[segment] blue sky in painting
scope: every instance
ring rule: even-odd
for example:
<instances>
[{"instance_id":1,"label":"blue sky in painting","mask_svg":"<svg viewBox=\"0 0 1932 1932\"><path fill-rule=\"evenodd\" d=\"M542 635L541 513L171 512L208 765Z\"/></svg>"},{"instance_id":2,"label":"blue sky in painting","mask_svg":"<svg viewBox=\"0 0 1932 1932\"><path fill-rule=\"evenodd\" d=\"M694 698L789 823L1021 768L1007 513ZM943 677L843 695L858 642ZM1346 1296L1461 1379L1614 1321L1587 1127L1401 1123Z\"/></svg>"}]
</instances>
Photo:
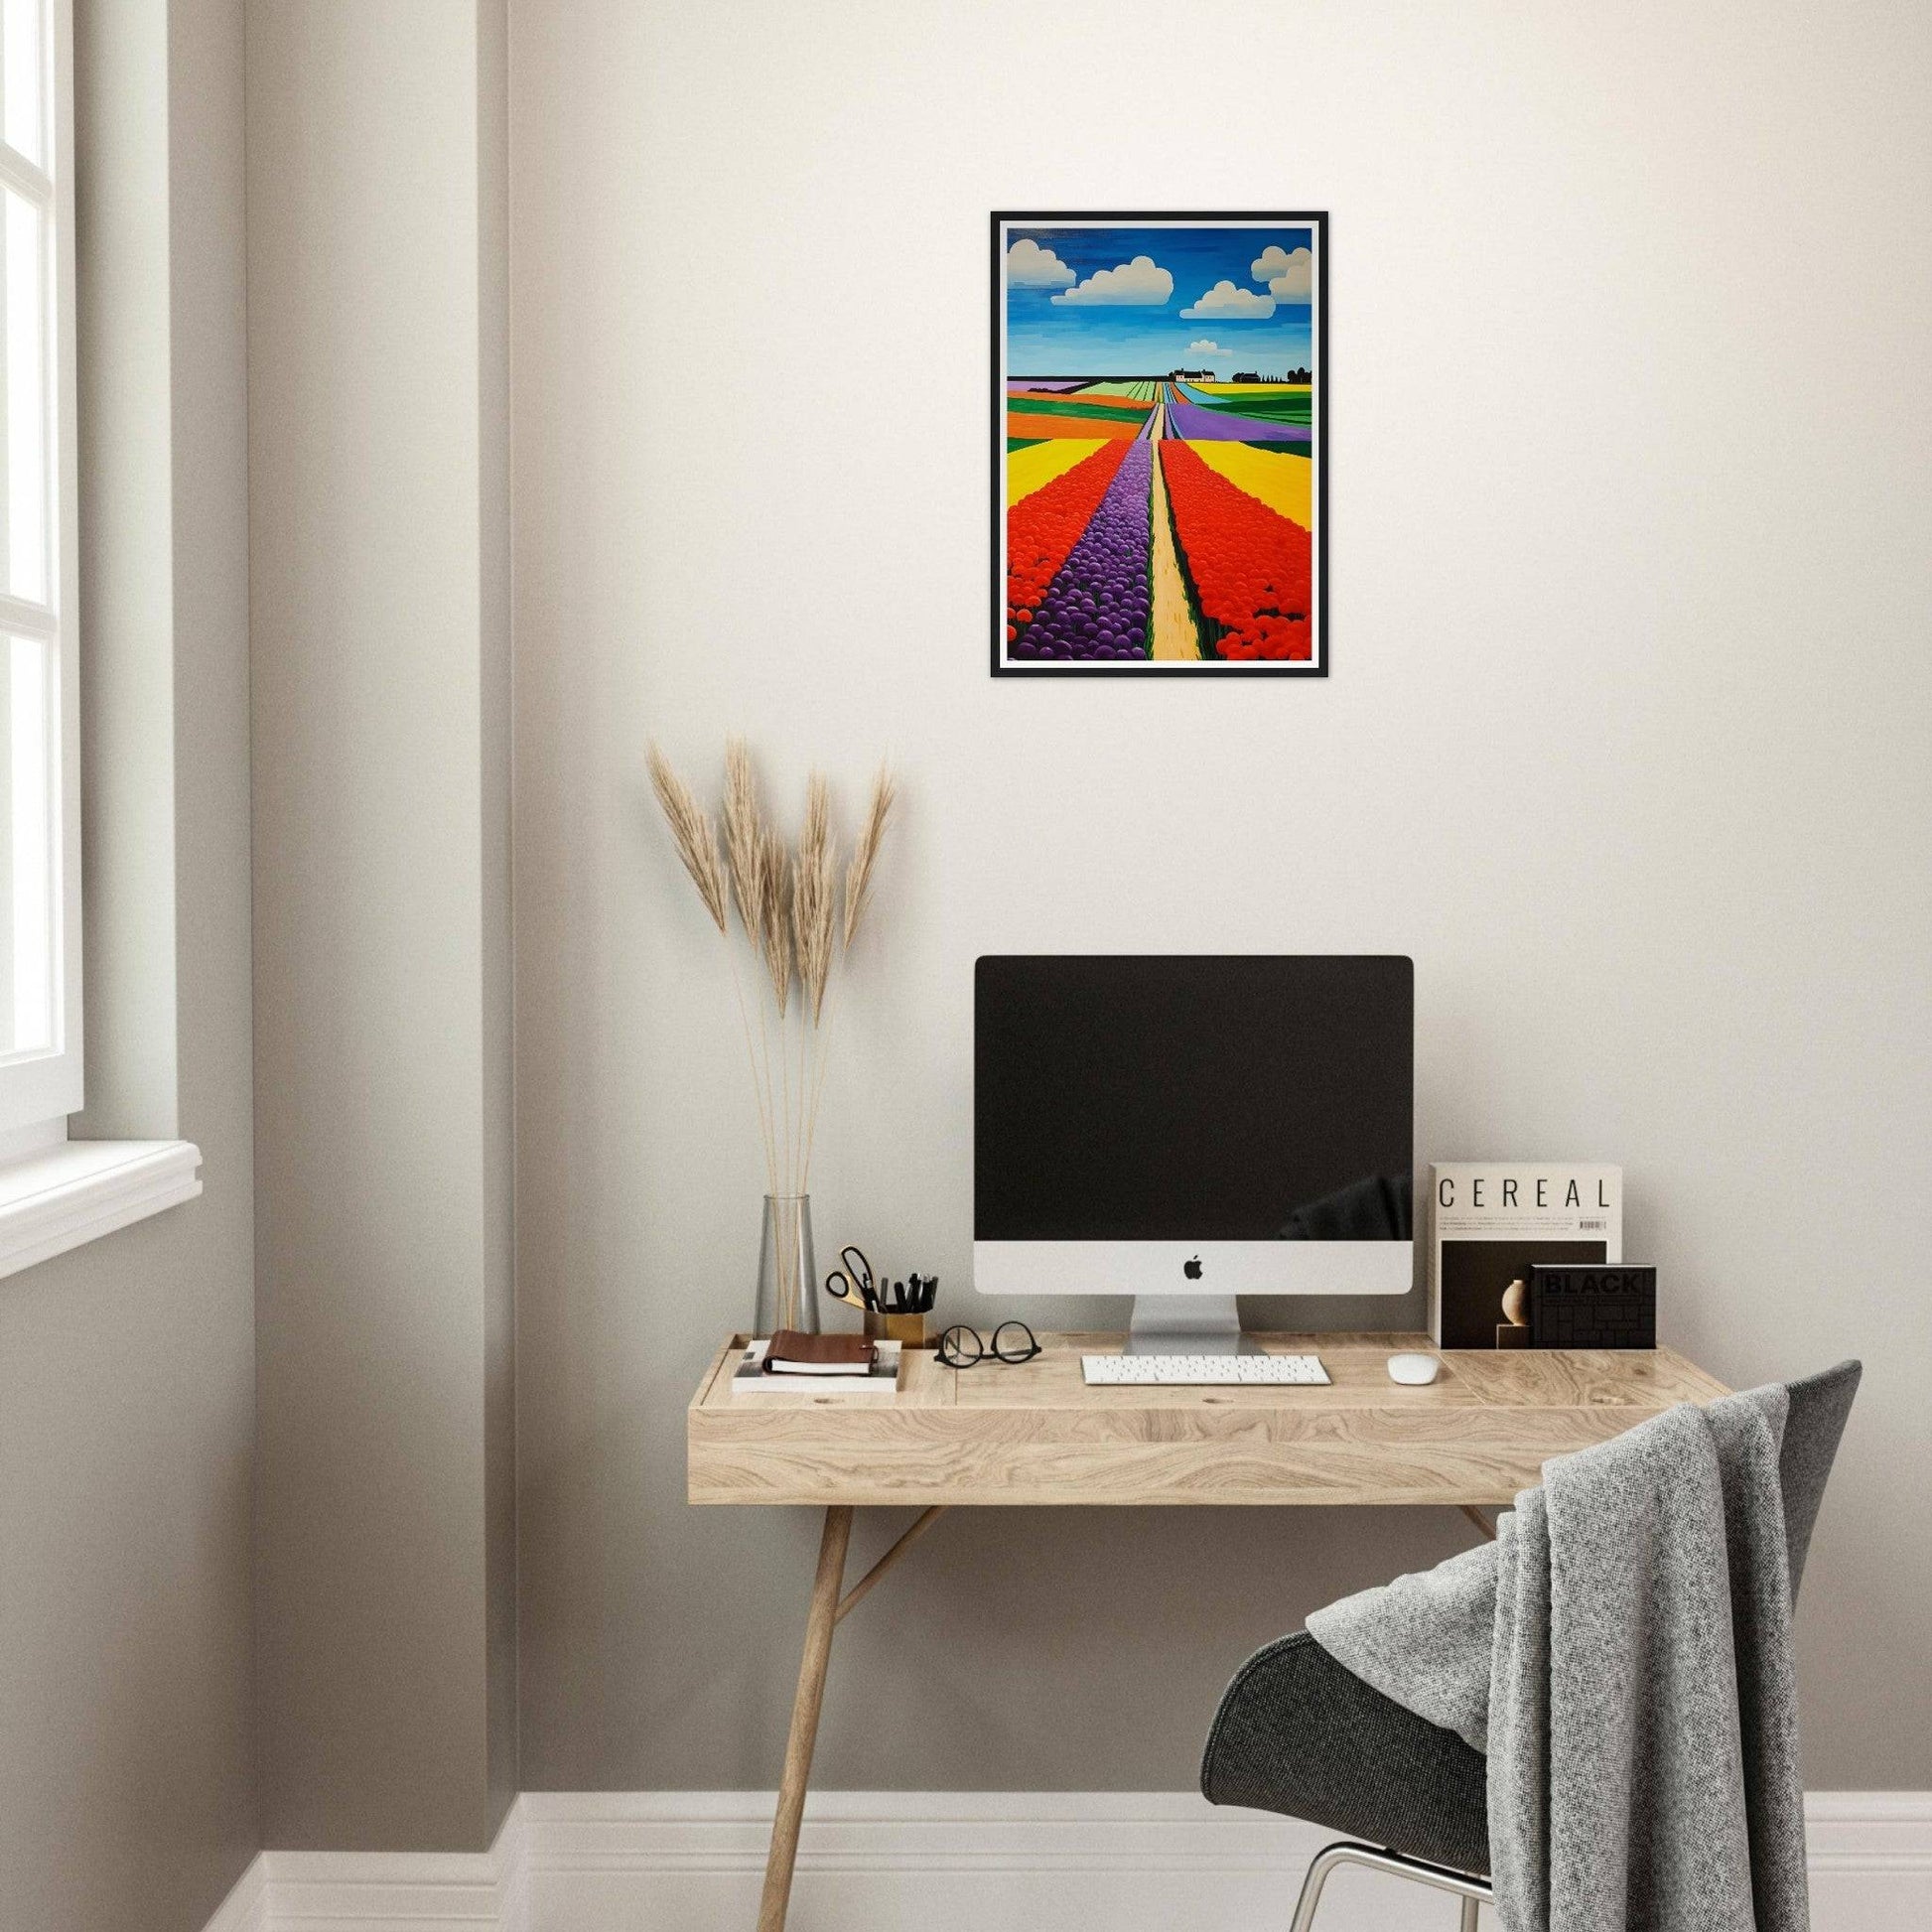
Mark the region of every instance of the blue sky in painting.
<instances>
[{"instance_id":1,"label":"blue sky in painting","mask_svg":"<svg viewBox=\"0 0 1932 1932\"><path fill-rule=\"evenodd\" d=\"M1014 376L1129 376L1163 374L1175 367L1212 368L1223 379L1238 370L1278 375L1293 367L1311 366L1311 308L1305 281L1289 275L1279 296L1254 268L1272 246L1284 258L1314 245L1309 226L1258 224L1237 226L1010 226L1006 231L1007 371ZM1153 268L1133 266L1143 257Z\"/></svg>"}]
</instances>

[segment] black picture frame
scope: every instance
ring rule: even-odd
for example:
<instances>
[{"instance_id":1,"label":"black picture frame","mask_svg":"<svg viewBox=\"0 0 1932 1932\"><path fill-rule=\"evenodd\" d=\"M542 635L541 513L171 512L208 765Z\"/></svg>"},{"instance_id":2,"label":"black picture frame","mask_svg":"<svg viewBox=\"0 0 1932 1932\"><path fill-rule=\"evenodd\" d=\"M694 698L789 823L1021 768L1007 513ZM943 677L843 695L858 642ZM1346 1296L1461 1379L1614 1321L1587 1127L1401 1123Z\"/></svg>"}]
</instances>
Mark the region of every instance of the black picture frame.
<instances>
[{"instance_id":1,"label":"black picture frame","mask_svg":"<svg viewBox=\"0 0 1932 1932\"><path fill-rule=\"evenodd\" d=\"M995 210L990 214L990 610L991 675L1016 678L1128 676L1155 682L1177 677L1247 677L1326 678L1333 662L1328 617L1328 478L1331 437L1328 374L1328 298L1331 262L1327 210ZM1050 225L1067 222L1140 224L1238 223L1309 226L1317 233L1317 271L1314 306L1316 354L1311 372L1318 437L1313 477L1316 655L1313 662L1223 660L1166 664L1056 661L1011 662L1006 657L1006 586L1004 565L1007 396L1002 350L1005 295L1003 225Z\"/></svg>"}]
</instances>

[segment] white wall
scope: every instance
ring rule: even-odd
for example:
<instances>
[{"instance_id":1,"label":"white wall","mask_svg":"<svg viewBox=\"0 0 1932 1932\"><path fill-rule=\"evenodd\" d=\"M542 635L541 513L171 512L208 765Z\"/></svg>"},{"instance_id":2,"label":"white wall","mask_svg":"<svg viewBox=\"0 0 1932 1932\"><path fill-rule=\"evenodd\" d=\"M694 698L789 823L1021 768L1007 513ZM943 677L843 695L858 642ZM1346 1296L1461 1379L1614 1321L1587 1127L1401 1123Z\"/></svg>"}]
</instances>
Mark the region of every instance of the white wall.
<instances>
[{"instance_id":1,"label":"white wall","mask_svg":"<svg viewBox=\"0 0 1932 1932\"><path fill-rule=\"evenodd\" d=\"M523 1744L526 1787L764 1785L776 1761L814 1531L801 1518L689 1511L682 1502L682 1405L705 1354L750 1311L760 1174L728 990L700 911L648 810L640 754L653 732L693 770L743 728L787 793L818 759L855 789L881 749L897 757L907 800L826 1105L817 1197L819 1236L939 1273L949 1313L969 1314L970 963L1001 948L1399 949L1419 967L1420 1155L1619 1159L1627 1171L1630 1253L1662 1265L1665 1337L1738 1384L1863 1353L1871 1372L1819 1536L1803 1629L1812 1785L1932 1785L1932 1561L1924 1503L1932 1341L1921 1233L1932 1163L1931 653L1926 86L1932 15L1896 0L1864 8L1313 4L632 7L626 0L519 0L512 18ZM1333 675L1324 683L994 682L987 664L987 210L1008 207L1331 209ZM950 1523L894 1584L898 1602L844 1637L819 1762L829 1786L1182 1786L1218 1687L1246 1649L1332 1595L1457 1547L1453 1521L1332 1512L1301 1518L991 1515ZM856 1691L919 1713L932 1669L973 1686L939 1723L860 1724Z\"/></svg>"}]
</instances>

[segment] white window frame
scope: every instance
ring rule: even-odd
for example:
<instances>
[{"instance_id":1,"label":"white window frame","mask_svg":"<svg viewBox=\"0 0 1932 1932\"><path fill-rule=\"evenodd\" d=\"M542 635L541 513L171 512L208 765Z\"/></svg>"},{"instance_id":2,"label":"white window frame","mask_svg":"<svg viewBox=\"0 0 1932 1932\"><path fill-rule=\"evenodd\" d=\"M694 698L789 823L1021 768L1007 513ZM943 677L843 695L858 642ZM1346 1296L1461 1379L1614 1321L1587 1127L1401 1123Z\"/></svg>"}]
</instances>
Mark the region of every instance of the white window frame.
<instances>
[{"instance_id":1,"label":"white window frame","mask_svg":"<svg viewBox=\"0 0 1932 1932\"><path fill-rule=\"evenodd\" d=\"M43 607L0 591L0 634L47 639L52 698L48 706L50 973L55 997L51 1045L0 1057L0 1277L8 1276L200 1195L200 1151L188 1141L69 1140L69 1120L84 1103L81 898L75 296L73 52L71 0L40 0L42 79L40 145L50 164L45 170L6 143L0 113L0 182L41 209L43 316L42 359L45 483L48 604Z\"/></svg>"},{"instance_id":2,"label":"white window frame","mask_svg":"<svg viewBox=\"0 0 1932 1932\"><path fill-rule=\"evenodd\" d=\"M47 1047L0 1057L0 1155L67 1139L67 1116L79 1110L84 1099L77 608L78 604L72 62L71 0L42 0L42 142L51 164L45 171L0 138L0 183L38 207L42 215L43 342L46 426L44 457L54 473L46 482L49 603L43 607L0 591L0 632L49 640L54 687L49 712L51 792L52 974L56 992L53 1040Z\"/></svg>"}]
</instances>

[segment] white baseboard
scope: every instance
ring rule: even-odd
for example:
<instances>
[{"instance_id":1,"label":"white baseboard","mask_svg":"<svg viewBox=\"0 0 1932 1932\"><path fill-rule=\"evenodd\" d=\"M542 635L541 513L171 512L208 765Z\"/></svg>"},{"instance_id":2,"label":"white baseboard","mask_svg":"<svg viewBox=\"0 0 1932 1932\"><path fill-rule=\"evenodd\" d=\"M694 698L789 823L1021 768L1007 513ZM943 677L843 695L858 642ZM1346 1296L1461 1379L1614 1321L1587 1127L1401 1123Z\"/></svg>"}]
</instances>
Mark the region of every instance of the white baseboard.
<instances>
[{"instance_id":1,"label":"white baseboard","mask_svg":"<svg viewBox=\"0 0 1932 1932\"><path fill-rule=\"evenodd\" d=\"M1807 1854L1814 1932L1881 1932L1885 1928L1932 1925L1932 1792L1814 1792L1806 1794Z\"/></svg>"},{"instance_id":2,"label":"white baseboard","mask_svg":"<svg viewBox=\"0 0 1932 1932\"><path fill-rule=\"evenodd\" d=\"M267 1863L265 1855L257 1855L206 1928L206 1932L269 1932Z\"/></svg>"},{"instance_id":3,"label":"white baseboard","mask_svg":"<svg viewBox=\"0 0 1932 1932\"><path fill-rule=\"evenodd\" d=\"M1211 1807L1191 1793L822 1793L811 1800L801 1841L789 1932L1246 1932L1284 1922L1310 1856L1336 1834L1295 1821ZM744 1932L755 1922L772 1802L770 1793L525 1793L489 1852L467 1854L265 1853L249 1870L207 1932ZM1932 1923L1932 1793L1812 1793L1807 1800L1814 1932L1850 1932ZM1323 1899L1323 1932L1442 1932L1442 1897L1373 1873L1343 1869Z\"/></svg>"}]
</instances>

